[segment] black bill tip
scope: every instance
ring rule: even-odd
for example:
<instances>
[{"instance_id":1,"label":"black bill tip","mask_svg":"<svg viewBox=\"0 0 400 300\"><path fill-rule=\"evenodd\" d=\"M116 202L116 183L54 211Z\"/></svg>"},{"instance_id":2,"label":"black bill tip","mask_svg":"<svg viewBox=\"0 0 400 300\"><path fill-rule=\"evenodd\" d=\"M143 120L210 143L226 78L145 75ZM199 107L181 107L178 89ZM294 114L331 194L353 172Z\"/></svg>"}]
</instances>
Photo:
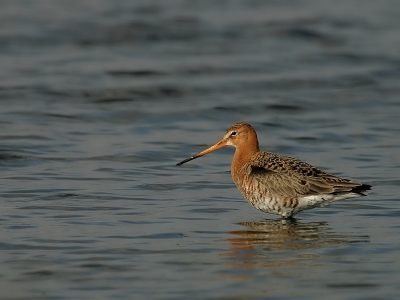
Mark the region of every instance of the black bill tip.
<instances>
[{"instance_id":1,"label":"black bill tip","mask_svg":"<svg viewBox=\"0 0 400 300\"><path fill-rule=\"evenodd\" d=\"M198 157L193 156L191 157L190 157L176 164L176 166L179 166L183 164L196 158Z\"/></svg>"}]
</instances>

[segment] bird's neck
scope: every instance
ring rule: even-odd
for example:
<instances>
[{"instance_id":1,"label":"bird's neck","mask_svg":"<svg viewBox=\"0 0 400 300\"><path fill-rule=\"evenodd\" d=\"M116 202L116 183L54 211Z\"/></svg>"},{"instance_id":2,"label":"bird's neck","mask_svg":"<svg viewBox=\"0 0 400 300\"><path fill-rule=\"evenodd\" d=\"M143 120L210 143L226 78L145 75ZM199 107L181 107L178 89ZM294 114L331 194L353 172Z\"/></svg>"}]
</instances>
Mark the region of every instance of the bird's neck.
<instances>
[{"instance_id":1,"label":"bird's neck","mask_svg":"<svg viewBox=\"0 0 400 300\"><path fill-rule=\"evenodd\" d=\"M248 164L252 159L252 158L259 150L258 142L256 143L250 143L246 145L244 146L246 147L236 147L236 148L233 159L231 169L232 175L237 174L242 171L241 170L243 166Z\"/></svg>"}]
</instances>

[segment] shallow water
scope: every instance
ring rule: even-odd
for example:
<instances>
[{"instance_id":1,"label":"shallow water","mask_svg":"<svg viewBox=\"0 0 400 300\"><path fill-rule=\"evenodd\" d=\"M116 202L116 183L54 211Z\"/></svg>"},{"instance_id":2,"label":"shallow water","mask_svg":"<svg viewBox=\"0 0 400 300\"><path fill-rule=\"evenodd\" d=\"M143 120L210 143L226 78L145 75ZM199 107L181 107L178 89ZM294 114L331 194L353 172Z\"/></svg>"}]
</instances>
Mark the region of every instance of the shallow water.
<instances>
[{"instance_id":1,"label":"shallow water","mask_svg":"<svg viewBox=\"0 0 400 300\"><path fill-rule=\"evenodd\" d=\"M67 1L1 2L0 19L0 125L1 205L0 299L322 299L397 299L400 289L399 186L400 76L399 3L394 1L285 2L245 1L86 1ZM256 128L262 149L299 158L335 174L373 185L373 192L367 197L342 201L328 207L300 213L295 221L282 222L275 216L259 212L246 203L232 182L228 171L234 149L224 149L179 167L176 163L218 141L229 126L236 121L247 121Z\"/></svg>"}]
</instances>

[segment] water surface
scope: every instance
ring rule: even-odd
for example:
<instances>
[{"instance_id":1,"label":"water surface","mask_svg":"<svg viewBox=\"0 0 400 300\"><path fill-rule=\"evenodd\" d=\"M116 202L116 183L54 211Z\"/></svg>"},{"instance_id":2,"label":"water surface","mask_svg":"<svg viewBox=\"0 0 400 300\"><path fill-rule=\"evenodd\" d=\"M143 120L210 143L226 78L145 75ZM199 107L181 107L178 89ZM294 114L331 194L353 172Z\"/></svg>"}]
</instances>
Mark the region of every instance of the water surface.
<instances>
[{"instance_id":1,"label":"water surface","mask_svg":"<svg viewBox=\"0 0 400 300\"><path fill-rule=\"evenodd\" d=\"M399 186L400 81L399 4L394 1L301 1L278 2L252 1L68 1L0 2L0 89L1 241L0 291L2 299L320 299L396 299L400 291ZM238 121L247 121L256 128L262 149L299 158L335 174L373 185L373 192L367 197L342 201L328 207L300 213L295 221L282 222L278 217L254 210L242 197L232 182L229 171L233 148L224 149L178 167L176 163L218 141L229 126Z\"/></svg>"}]
</instances>

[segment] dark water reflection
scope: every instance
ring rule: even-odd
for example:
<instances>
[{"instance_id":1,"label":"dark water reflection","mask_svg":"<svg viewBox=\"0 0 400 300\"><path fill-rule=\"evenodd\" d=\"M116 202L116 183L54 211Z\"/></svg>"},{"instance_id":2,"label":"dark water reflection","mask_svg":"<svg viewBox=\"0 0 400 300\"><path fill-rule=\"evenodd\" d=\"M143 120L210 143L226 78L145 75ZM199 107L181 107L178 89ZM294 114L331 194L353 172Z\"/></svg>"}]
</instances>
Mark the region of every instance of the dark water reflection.
<instances>
[{"instance_id":1,"label":"dark water reflection","mask_svg":"<svg viewBox=\"0 0 400 300\"><path fill-rule=\"evenodd\" d=\"M231 244L230 252L225 255L232 259L230 264L235 267L255 268L266 267L293 266L306 260L319 260L319 254L310 252L304 253L304 250L311 250L315 248L329 247L331 245L358 243L365 243L370 241L369 236L355 236L335 234L329 226L327 222L309 222L299 221L295 220L270 220L254 222L242 222L238 224L247 227L245 230L229 231L228 234L235 236L226 240Z\"/></svg>"},{"instance_id":2,"label":"dark water reflection","mask_svg":"<svg viewBox=\"0 0 400 300\"><path fill-rule=\"evenodd\" d=\"M229 234L242 236L238 238L229 239L230 244L238 246L259 247L267 251L282 251L299 250L320 247L331 244L362 242L369 242L369 236L350 237L335 235L329 227L327 222L302 222L295 220L272 220L270 221L248 222L242 222L238 224L248 227L248 230L238 231L230 231Z\"/></svg>"}]
</instances>

